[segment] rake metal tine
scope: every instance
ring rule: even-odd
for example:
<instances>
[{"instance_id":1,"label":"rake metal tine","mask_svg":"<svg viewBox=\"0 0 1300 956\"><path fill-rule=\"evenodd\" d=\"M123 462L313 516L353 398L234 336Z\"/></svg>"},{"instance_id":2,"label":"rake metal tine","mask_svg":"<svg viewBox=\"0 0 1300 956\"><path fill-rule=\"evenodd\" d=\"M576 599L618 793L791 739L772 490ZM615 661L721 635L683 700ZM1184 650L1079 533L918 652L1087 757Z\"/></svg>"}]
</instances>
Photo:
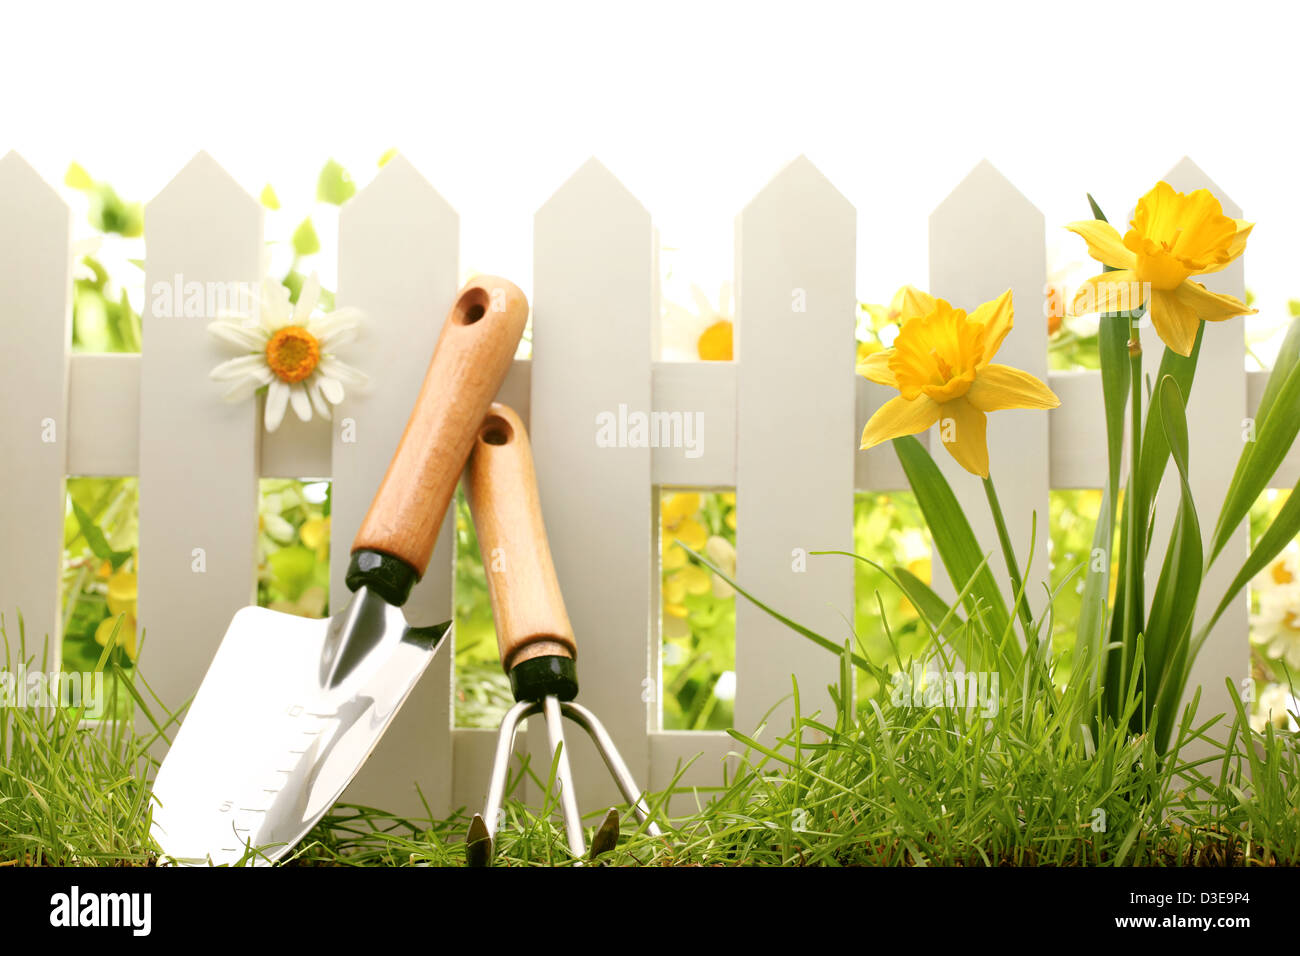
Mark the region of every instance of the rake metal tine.
<instances>
[{"instance_id":1,"label":"rake metal tine","mask_svg":"<svg viewBox=\"0 0 1300 956\"><path fill-rule=\"evenodd\" d=\"M594 860L602 854L614 848L618 844L620 820L617 809L611 808L594 835L589 854L590 859Z\"/></svg>"},{"instance_id":2,"label":"rake metal tine","mask_svg":"<svg viewBox=\"0 0 1300 956\"><path fill-rule=\"evenodd\" d=\"M662 836L662 831L650 818L650 812L635 781L618 751L613 739L593 712L574 702L566 702L560 706L564 715L578 723L591 737L624 797L632 807L638 818L646 827L648 834L657 837Z\"/></svg>"},{"instance_id":3,"label":"rake metal tine","mask_svg":"<svg viewBox=\"0 0 1300 956\"><path fill-rule=\"evenodd\" d=\"M559 796L564 817L567 840L570 850L580 863L586 852L585 843L568 754L568 750L564 740L561 702L555 695L549 695L544 698L543 706L552 754L558 752L557 779L560 790Z\"/></svg>"},{"instance_id":4,"label":"rake metal tine","mask_svg":"<svg viewBox=\"0 0 1300 956\"><path fill-rule=\"evenodd\" d=\"M467 837L467 862L472 866L485 866L490 864L494 848L494 836L496 831L517 729L522 720L541 709L541 704L533 701L524 701L514 704L503 718L500 728L484 813L473 818Z\"/></svg>"}]
</instances>

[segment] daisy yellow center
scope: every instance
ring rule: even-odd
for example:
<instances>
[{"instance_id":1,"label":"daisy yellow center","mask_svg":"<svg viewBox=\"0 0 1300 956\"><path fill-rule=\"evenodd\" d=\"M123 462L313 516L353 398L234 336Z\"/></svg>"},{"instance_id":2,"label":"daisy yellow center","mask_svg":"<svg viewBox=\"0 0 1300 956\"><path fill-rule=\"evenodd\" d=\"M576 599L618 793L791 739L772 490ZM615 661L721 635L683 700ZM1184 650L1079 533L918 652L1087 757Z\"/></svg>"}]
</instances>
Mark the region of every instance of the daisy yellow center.
<instances>
[{"instance_id":1,"label":"daisy yellow center","mask_svg":"<svg viewBox=\"0 0 1300 956\"><path fill-rule=\"evenodd\" d=\"M320 362L320 348L317 339L302 326L287 326L275 332L268 342L265 353L268 367L282 381L290 384L302 381L312 374Z\"/></svg>"},{"instance_id":2,"label":"daisy yellow center","mask_svg":"<svg viewBox=\"0 0 1300 956\"><path fill-rule=\"evenodd\" d=\"M895 377L901 394L910 401L923 394L940 403L961 397L968 391L984 359L985 325L969 319L963 310L952 308L940 299L934 311L907 322L896 339L889 366Z\"/></svg>"},{"instance_id":3,"label":"daisy yellow center","mask_svg":"<svg viewBox=\"0 0 1300 956\"><path fill-rule=\"evenodd\" d=\"M1271 567L1271 576L1275 584L1280 585L1291 584L1294 580L1294 576L1288 568L1285 561L1278 561Z\"/></svg>"},{"instance_id":4,"label":"daisy yellow center","mask_svg":"<svg viewBox=\"0 0 1300 956\"><path fill-rule=\"evenodd\" d=\"M1223 214L1221 203L1207 190L1201 189L1182 195L1163 181L1139 201L1130 229L1123 239L1124 245L1136 255L1136 277L1156 290L1173 290L1190 277L1231 261L1234 257L1232 245L1237 232L1236 222Z\"/></svg>"},{"instance_id":5,"label":"daisy yellow center","mask_svg":"<svg viewBox=\"0 0 1300 956\"><path fill-rule=\"evenodd\" d=\"M1300 614L1293 610L1287 612L1282 623L1283 627L1292 632L1300 632Z\"/></svg>"}]
</instances>

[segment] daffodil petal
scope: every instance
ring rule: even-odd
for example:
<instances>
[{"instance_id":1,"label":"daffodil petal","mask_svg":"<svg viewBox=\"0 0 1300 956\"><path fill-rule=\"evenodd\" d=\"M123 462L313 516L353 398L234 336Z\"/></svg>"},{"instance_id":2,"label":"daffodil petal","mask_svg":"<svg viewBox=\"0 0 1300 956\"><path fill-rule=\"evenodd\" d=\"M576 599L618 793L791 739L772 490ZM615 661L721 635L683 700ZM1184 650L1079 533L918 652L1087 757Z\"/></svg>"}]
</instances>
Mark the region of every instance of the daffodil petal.
<instances>
[{"instance_id":1,"label":"daffodil petal","mask_svg":"<svg viewBox=\"0 0 1300 956\"><path fill-rule=\"evenodd\" d=\"M1134 272L1127 270L1117 270L1093 276L1081 283L1070 308L1070 314L1075 316L1096 313L1126 312L1136 310L1145 301L1144 294L1147 291Z\"/></svg>"},{"instance_id":2,"label":"daffodil petal","mask_svg":"<svg viewBox=\"0 0 1300 956\"><path fill-rule=\"evenodd\" d=\"M1199 328L1200 320L1194 308L1182 300L1174 291L1154 290L1151 296L1148 313L1159 336L1170 349L1184 356L1190 356Z\"/></svg>"},{"instance_id":3,"label":"daffodil petal","mask_svg":"<svg viewBox=\"0 0 1300 956\"><path fill-rule=\"evenodd\" d=\"M995 364L988 366L979 373L965 396L968 402L983 413L1009 409L1045 409L1058 407L1061 401L1042 381L1027 372L1005 365Z\"/></svg>"},{"instance_id":4,"label":"daffodil petal","mask_svg":"<svg viewBox=\"0 0 1300 956\"><path fill-rule=\"evenodd\" d=\"M894 388L898 387L897 380L894 373L889 366L889 361L893 350L882 350L874 353L859 361L856 365L856 372L872 382Z\"/></svg>"},{"instance_id":5,"label":"daffodil petal","mask_svg":"<svg viewBox=\"0 0 1300 956\"><path fill-rule=\"evenodd\" d=\"M920 315L925 315L933 312L936 306L936 300L934 296L916 287L908 285L903 287L896 293L895 300L899 306L899 319L900 324L910 318Z\"/></svg>"},{"instance_id":6,"label":"daffodil petal","mask_svg":"<svg viewBox=\"0 0 1300 956\"><path fill-rule=\"evenodd\" d=\"M1097 261L1119 270L1133 270L1136 266L1136 255L1129 249L1124 246L1120 233L1108 222L1094 219L1069 223L1065 228L1083 238L1087 244L1089 254Z\"/></svg>"},{"instance_id":7,"label":"daffodil petal","mask_svg":"<svg viewBox=\"0 0 1300 956\"><path fill-rule=\"evenodd\" d=\"M1012 292L1009 288L996 299L982 304L968 316L968 320L985 325L984 353L980 364L987 364L997 352L1006 336L1013 327L1013 311Z\"/></svg>"},{"instance_id":8,"label":"daffodil petal","mask_svg":"<svg viewBox=\"0 0 1300 956\"><path fill-rule=\"evenodd\" d=\"M984 413L963 398L945 404L940 408L939 425L939 436L945 447L957 462L968 471L986 479L989 473L989 462L986 432L988 419Z\"/></svg>"},{"instance_id":9,"label":"daffodil petal","mask_svg":"<svg viewBox=\"0 0 1300 956\"><path fill-rule=\"evenodd\" d=\"M1188 280L1173 291L1173 295L1187 306L1194 310L1198 317L1207 321L1221 321L1247 314L1255 314L1257 310L1251 309L1244 303L1232 296L1211 292L1202 284Z\"/></svg>"},{"instance_id":10,"label":"daffodil petal","mask_svg":"<svg viewBox=\"0 0 1300 956\"><path fill-rule=\"evenodd\" d=\"M865 450L892 438L916 434L928 428L939 419L940 406L927 396L922 394L915 399L909 400L901 396L892 399L879 408L865 426L860 447Z\"/></svg>"}]
</instances>

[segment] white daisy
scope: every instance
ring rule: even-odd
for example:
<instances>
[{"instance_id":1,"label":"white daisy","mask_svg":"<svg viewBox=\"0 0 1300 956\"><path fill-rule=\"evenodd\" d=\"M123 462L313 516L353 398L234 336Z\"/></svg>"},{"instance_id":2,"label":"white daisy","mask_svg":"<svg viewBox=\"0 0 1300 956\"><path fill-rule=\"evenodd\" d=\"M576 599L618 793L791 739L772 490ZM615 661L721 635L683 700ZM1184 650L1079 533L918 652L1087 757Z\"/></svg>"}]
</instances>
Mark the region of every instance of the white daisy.
<instances>
[{"instance_id":1,"label":"white daisy","mask_svg":"<svg viewBox=\"0 0 1300 956\"><path fill-rule=\"evenodd\" d=\"M1284 660L1292 670L1300 670L1300 555L1294 547L1290 547L1255 579L1254 583L1259 599L1259 613L1251 617L1252 641L1264 648L1265 655L1271 660Z\"/></svg>"},{"instance_id":2,"label":"white daisy","mask_svg":"<svg viewBox=\"0 0 1300 956\"><path fill-rule=\"evenodd\" d=\"M344 307L329 313L315 314L320 298L320 281L314 272L303 284L297 303L291 303L288 289L275 279L266 278L261 285L260 307L249 314L229 313L208 325L211 334L248 352L214 367L210 378L231 384L224 396L229 402L243 401L265 386L267 391L264 419L265 429L271 433L279 427L289 406L303 422L311 420L313 408L322 418L331 419L330 405L337 405L344 399L344 387L364 388L369 382L365 374L338 359L336 351L354 340L364 315L357 309Z\"/></svg>"},{"instance_id":3,"label":"white daisy","mask_svg":"<svg viewBox=\"0 0 1300 956\"><path fill-rule=\"evenodd\" d=\"M1250 723L1253 731L1263 734L1267 725L1271 723L1277 729L1296 731L1297 723L1294 714L1300 713L1300 703L1288 691L1286 687L1280 684L1270 684L1260 693L1257 710L1250 717Z\"/></svg>"},{"instance_id":4,"label":"white daisy","mask_svg":"<svg viewBox=\"0 0 1300 956\"><path fill-rule=\"evenodd\" d=\"M733 358L732 292L730 283L722 283L716 307L701 288L693 284L689 287L694 309L688 308L669 299L665 300L661 328L660 356L662 361L727 361Z\"/></svg>"}]
</instances>

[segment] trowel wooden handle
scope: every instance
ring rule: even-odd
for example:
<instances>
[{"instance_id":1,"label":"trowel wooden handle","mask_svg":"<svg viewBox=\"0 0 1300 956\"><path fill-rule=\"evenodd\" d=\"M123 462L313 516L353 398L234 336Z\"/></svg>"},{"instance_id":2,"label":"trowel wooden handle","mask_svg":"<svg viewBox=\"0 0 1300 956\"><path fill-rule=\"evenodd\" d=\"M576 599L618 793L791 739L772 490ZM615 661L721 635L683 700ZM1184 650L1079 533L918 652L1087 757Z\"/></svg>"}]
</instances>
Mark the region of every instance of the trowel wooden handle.
<instances>
[{"instance_id":1,"label":"trowel wooden handle","mask_svg":"<svg viewBox=\"0 0 1300 956\"><path fill-rule=\"evenodd\" d=\"M394 457L353 543L352 552L368 551L399 558L421 577L427 568L439 530L481 424L510 367L528 315L527 299L515 285L495 276L478 276L463 287L446 319L416 403Z\"/></svg>"},{"instance_id":2,"label":"trowel wooden handle","mask_svg":"<svg viewBox=\"0 0 1300 956\"><path fill-rule=\"evenodd\" d=\"M477 533L495 619L501 662L508 673L527 660L542 657L576 658L576 644L555 571L541 511L529 438L518 415L506 405L494 403L479 428L468 468L467 493Z\"/></svg>"}]
</instances>

